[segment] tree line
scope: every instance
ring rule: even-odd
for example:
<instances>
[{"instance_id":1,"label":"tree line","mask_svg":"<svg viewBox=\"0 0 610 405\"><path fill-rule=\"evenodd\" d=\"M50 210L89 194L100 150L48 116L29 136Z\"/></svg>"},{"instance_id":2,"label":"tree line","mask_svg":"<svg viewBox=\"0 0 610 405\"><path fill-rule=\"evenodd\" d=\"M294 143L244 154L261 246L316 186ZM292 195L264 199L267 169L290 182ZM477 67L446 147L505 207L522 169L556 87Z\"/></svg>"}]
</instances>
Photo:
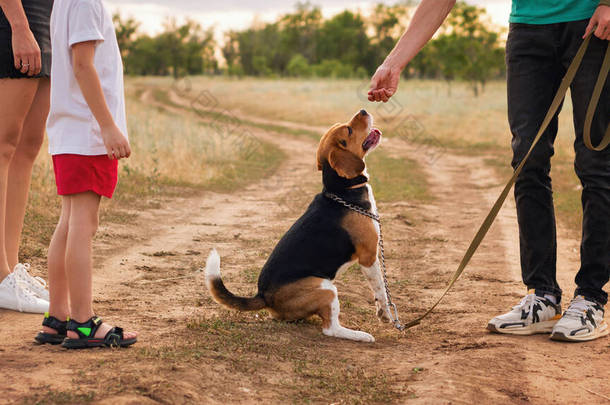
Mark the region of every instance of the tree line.
<instances>
[{"instance_id":1,"label":"tree line","mask_svg":"<svg viewBox=\"0 0 610 405\"><path fill-rule=\"evenodd\" d=\"M307 3L299 3L295 11L281 16L275 21L267 23L254 23L250 28L225 32L223 44L216 43L212 29L204 29L196 22L189 20L179 25L173 18L166 21L163 32L153 36L140 33L138 22L132 18L125 19L115 14L115 24L127 75L172 75L225 74L237 76L284 77L335 77L340 78L363 77L371 75L389 52L406 28L415 8L409 3L390 5L378 4L369 15L347 10L325 20L320 8ZM498 30L489 23L484 9L459 1L436 36L409 65L403 74L407 77L444 79L448 81L463 80L470 82L475 94L491 79L504 75L504 51ZM222 54L222 62L218 61L217 53Z\"/></svg>"}]
</instances>

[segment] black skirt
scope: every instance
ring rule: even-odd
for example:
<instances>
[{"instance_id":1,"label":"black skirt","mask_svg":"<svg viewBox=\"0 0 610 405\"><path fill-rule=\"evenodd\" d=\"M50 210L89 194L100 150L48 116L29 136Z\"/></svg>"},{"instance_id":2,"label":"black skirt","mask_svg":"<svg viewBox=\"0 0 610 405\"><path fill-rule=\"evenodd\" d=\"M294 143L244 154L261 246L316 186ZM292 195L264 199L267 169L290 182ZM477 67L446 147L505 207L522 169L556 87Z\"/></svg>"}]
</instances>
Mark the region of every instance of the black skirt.
<instances>
[{"instance_id":1,"label":"black skirt","mask_svg":"<svg viewBox=\"0 0 610 405\"><path fill-rule=\"evenodd\" d=\"M30 76L22 73L14 67L14 58L12 46L12 33L10 25L4 13L0 10L0 79L7 78L50 77L51 67L50 17L53 5L53 0L21 0L32 32L41 50L42 65L40 74L37 76Z\"/></svg>"}]
</instances>

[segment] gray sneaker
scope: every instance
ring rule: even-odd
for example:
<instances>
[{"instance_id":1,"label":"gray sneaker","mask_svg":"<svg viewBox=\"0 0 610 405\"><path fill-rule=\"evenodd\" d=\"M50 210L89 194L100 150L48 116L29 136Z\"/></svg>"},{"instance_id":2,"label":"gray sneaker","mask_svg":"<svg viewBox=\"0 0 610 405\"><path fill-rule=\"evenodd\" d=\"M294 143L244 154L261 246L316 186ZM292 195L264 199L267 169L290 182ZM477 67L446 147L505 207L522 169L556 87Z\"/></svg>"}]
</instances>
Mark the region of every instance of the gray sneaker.
<instances>
[{"instance_id":1,"label":"gray sneaker","mask_svg":"<svg viewBox=\"0 0 610 405\"><path fill-rule=\"evenodd\" d=\"M568 308L560 319L553 328L551 335L551 339L559 341L578 342L594 340L600 337L608 335L609 329L607 324L604 319L604 309L602 305L595 302L586 300L583 296L576 296L571 302Z\"/></svg>"},{"instance_id":2,"label":"gray sneaker","mask_svg":"<svg viewBox=\"0 0 610 405\"><path fill-rule=\"evenodd\" d=\"M561 306L553 303L545 297L536 295L534 291L530 290L528 294L521 300L519 304L513 307L511 311L496 317L488 322L487 329L493 332L518 335L531 335L541 333L550 333L554 325L561 317Z\"/></svg>"}]
</instances>

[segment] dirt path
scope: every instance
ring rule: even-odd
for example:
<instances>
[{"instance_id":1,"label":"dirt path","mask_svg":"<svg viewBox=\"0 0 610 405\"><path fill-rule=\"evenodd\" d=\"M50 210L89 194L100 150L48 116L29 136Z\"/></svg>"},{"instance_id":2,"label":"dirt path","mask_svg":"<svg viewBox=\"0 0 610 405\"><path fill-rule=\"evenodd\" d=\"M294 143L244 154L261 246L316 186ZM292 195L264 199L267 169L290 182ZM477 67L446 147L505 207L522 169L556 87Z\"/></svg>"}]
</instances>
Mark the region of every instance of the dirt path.
<instances>
[{"instance_id":1,"label":"dirt path","mask_svg":"<svg viewBox=\"0 0 610 405\"><path fill-rule=\"evenodd\" d=\"M515 305L524 292L519 277L516 220L512 203L507 204L464 276L432 316L421 325L401 335L374 319L372 300L361 275L351 270L337 278L344 324L374 333L378 342L369 345L334 340L321 336L319 322L284 324L265 319L263 313L236 314L223 310L209 299L198 273L210 248L216 247L221 254L223 276L231 289L240 294L253 294L257 273L279 237L301 213L321 184L314 165L315 141L252 129L252 135L280 146L288 157L276 174L233 194L206 193L199 197L160 200L158 209L142 212L134 225L103 227L96 242L95 296L96 310L110 320L140 330L141 342L131 350L69 353L61 349L33 345L30 340L40 321L40 316L0 311L0 403L22 402L77 403L92 401L103 403L304 403L475 403L603 403L609 395L607 361L610 348L608 339L577 345L553 343L545 336L522 338L488 334L484 327L490 317ZM395 157L407 156L419 160L427 174L434 199L427 203L379 203L383 217L392 291L403 319L409 319L424 310L439 294L502 185L491 169L481 167L479 159L446 153L432 165L420 148L395 139L385 139L380 149ZM577 242L560 231L559 276L567 295L573 291L572 279L577 267ZM188 113L177 107L165 107L178 115Z\"/></svg>"}]
</instances>

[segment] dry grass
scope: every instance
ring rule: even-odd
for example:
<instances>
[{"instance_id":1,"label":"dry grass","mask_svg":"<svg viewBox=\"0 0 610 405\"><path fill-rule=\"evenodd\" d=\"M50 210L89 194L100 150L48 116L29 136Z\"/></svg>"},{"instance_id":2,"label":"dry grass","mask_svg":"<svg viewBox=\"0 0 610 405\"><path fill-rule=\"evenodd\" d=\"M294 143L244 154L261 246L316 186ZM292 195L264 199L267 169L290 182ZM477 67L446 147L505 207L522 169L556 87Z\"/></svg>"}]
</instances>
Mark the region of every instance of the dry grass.
<instances>
[{"instance_id":1,"label":"dry grass","mask_svg":"<svg viewBox=\"0 0 610 405\"><path fill-rule=\"evenodd\" d=\"M414 160L392 158L381 148L367 157L367 164L373 174L371 182L375 190L376 197L379 201L422 200L430 198L427 192L427 183L424 173ZM230 126L235 117L231 109L226 107L216 95L212 90L199 87L192 91L184 92L181 96L189 99L188 105L194 106L193 95L206 94L206 99L213 99L213 107L216 111L204 111L193 108L191 109L204 119ZM260 128L268 132L274 132L280 135L301 136L319 140L321 132L306 128L296 128L280 124L273 124L257 122L247 119L251 116L248 112L246 116L239 115L239 124L244 126ZM169 95L171 84L163 79L139 79L134 82L134 86L142 91L149 89L156 101L177 108L185 109L184 105L175 104ZM335 120L351 116L351 112L333 112ZM334 121L330 120L325 124L319 124L320 128L324 128ZM308 124L319 125L317 121ZM298 122L297 120L289 119L288 121Z\"/></svg>"},{"instance_id":2,"label":"dry grass","mask_svg":"<svg viewBox=\"0 0 610 405\"><path fill-rule=\"evenodd\" d=\"M413 375L404 376L374 365L386 356L385 351L368 352L367 345L326 339L321 335L319 319L290 323L270 321L265 313L235 313L219 308L202 292L175 304L206 309L179 323L172 322L169 334L157 336L160 340L120 353L112 353L113 360L100 359L92 369L74 375L74 389L66 391L40 386L25 403L85 403L120 394L137 394L162 402L196 393L184 389L205 388L219 401L230 402L238 395L252 395L239 389L243 386L265 388L266 395L282 399L282 403L400 403L416 395L410 386L422 372L419 364L411 361ZM481 163L497 167L499 173L508 174L510 135L506 123L504 85L492 82L480 98L473 98L466 85L454 84L450 98L444 83L418 81L403 83L394 112L389 112L389 106L370 105L360 98L356 90L362 83L357 81L239 80L197 78L192 85L216 96L223 109L236 109L247 115L290 121L325 127L363 107L373 112L386 136L408 136L417 142L442 143L455 152L481 155ZM230 191L244 182L271 173L282 159L282 152L267 144L259 144L260 152L252 155L250 145L235 137L217 133L216 129L184 114L178 118L140 102L140 89L162 89L154 96L163 102L164 92L172 83L168 80L147 78L128 81L130 133L135 156L123 163L117 199L104 204L105 220L123 222L134 219L134 211L159 203L159 197L198 192L203 189ZM36 166L26 227L25 255L43 256L59 210L49 157L42 152ZM376 195L379 201L423 200L429 199L425 175L414 161L389 157L381 148L368 159ZM354 266L338 277L343 321L350 327L358 327L375 334L383 349L408 354L419 349L375 319L370 297L349 287L365 284L362 274ZM564 113L555 166L555 181L558 210L564 219L575 220L579 207L571 166L568 115ZM410 242L401 249L388 250L388 259L422 268L428 259L416 255L435 242L447 243L446 239L423 239L409 233ZM250 263L238 273L227 274L225 281L234 283L237 293L252 293L260 266ZM173 268L192 267L191 256L161 249L151 257L171 259ZM282 126L257 124L245 120L244 125L296 136L315 136L308 131L288 130ZM273 244L265 240L244 241L240 248L267 254ZM412 221L401 212L389 232L401 226L401 234L414 231ZM419 279L394 279L392 290L401 293ZM102 366L121 378L99 383L97 377ZM167 267L155 270L159 278L168 278ZM411 302L405 313L409 314L418 304ZM568 101L563 110L571 109Z\"/></svg>"},{"instance_id":3,"label":"dry grass","mask_svg":"<svg viewBox=\"0 0 610 405\"><path fill-rule=\"evenodd\" d=\"M230 191L248 182L271 174L283 159L283 153L271 144L220 131L215 127L202 124L193 118L183 117L177 118L163 111L152 108L139 100L139 95L133 86L127 86L128 100L127 104L128 126L133 155L120 163L119 183L114 199L102 203L102 221L122 223L135 220L137 210L154 206L158 197L191 194L203 190ZM25 222L21 255L24 261L45 257L47 247L59 214L61 201L56 192L51 160L44 146L35 165L29 202Z\"/></svg>"},{"instance_id":4,"label":"dry grass","mask_svg":"<svg viewBox=\"0 0 610 405\"><path fill-rule=\"evenodd\" d=\"M510 175L510 148L511 136L507 120L506 83L499 81L489 83L480 97L474 97L467 83L452 83L450 92L446 82L413 80L401 82L399 91L390 104L372 104L365 100L369 82L360 80L288 79L283 80L214 78L193 78L189 83L195 93L206 91L214 95L223 109L238 111L247 115L320 126L327 126L364 107L376 117L376 123L384 132L385 136L398 136L451 149L455 152L480 155L482 164L489 161L505 179ZM553 177L557 212L560 219L577 233L581 223L580 184L572 169L574 154L572 145L574 137L571 99L567 96L559 120L559 131L556 143L556 154L553 160ZM155 85L170 86L171 82L165 79L154 79Z\"/></svg>"},{"instance_id":5,"label":"dry grass","mask_svg":"<svg viewBox=\"0 0 610 405\"><path fill-rule=\"evenodd\" d=\"M259 380L266 390L282 393L283 403L322 403L327 402L356 404L389 403L395 400L397 394L391 384L392 380L382 369L367 366L365 361L356 362L332 351L332 343L319 332L319 320L314 318L297 322L279 322L270 320L265 310L254 314L222 310L221 314L210 317L193 319L187 324L188 344L178 346L172 345L141 349L138 361L148 362L161 359L167 364L173 364L200 369L203 364L228 364L231 370L231 376L227 376L228 380ZM235 400L235 393L226 392L224 400L228 402ZM358 343L341 342L356 347ZM281 368L281 376L277 374L277 367ZM302 341L309 342L306 346L301 345Z\"/></svg>"}]
</instances>

